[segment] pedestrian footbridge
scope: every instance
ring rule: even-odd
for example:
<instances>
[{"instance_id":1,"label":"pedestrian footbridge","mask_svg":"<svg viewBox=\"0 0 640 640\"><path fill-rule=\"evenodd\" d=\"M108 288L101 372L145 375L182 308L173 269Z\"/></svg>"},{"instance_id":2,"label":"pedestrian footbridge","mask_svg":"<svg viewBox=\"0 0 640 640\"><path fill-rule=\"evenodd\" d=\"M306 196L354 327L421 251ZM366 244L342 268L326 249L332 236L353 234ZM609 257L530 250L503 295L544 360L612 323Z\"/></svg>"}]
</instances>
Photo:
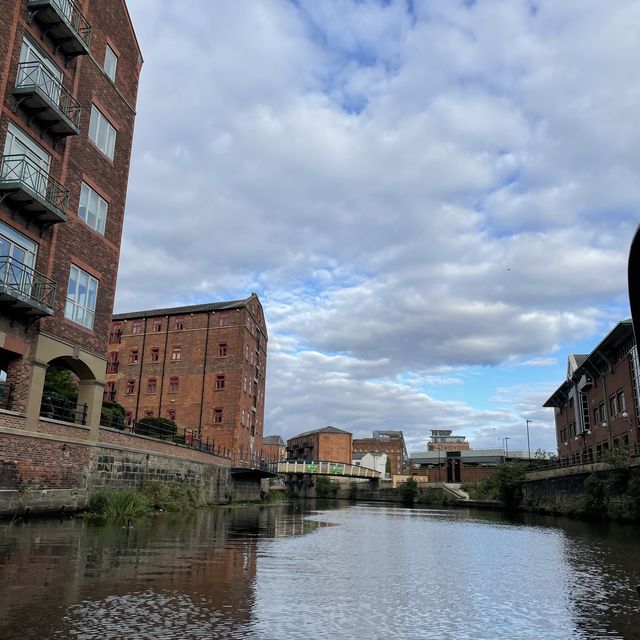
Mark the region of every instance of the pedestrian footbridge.
<instances>
[{"instance_id":1,"label":"pedestrian footbridge","mask_svg":"<svg viewBox=\"0 0 640 640\"><path fill-rule=\"evenodd\" d=\"M381 473L372 469L355 465L338 462L326 461L282 461L271 463L270 470L279 475L312 475L335 476L367 479L372 480L381 478Z\"/></svg>"}]
</instances>

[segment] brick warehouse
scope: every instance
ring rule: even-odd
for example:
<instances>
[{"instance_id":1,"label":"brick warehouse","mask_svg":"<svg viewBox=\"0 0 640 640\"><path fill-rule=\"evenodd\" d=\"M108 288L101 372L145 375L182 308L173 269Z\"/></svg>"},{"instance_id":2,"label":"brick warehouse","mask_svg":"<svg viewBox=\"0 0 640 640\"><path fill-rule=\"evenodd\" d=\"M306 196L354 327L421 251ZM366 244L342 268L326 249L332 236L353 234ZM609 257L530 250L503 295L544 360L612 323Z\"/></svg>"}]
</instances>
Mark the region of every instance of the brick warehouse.
<instances>
[{"instance_id":1,"label":"brick warehouse","mask_svg":"<svg viewBox=\"0 0 640 640\"><path fill-rule=\"evenodd\" d=\"M0 245L0 368L6 376L2 406L26 415L26 428L37 431L45 372L50 365L71 369L79 379L79 402L87 405L86 423L98 426L103 393L107 345L115 290L127 186L138 83L142 57L124 1L50 0L0 0L0 90L3 96L0 117Z\"/></svg>"},{"instance_id":2,"label":"brick warehouse","mask_svg":"<svg viewBox=\"0 0 640 640\"><path fill-rule=\"evenodd\" d=\"M353 439L353 453L361 454L371 453L380 454L385 453L388 457L390 466L390 470L393 475L402 475L408 465L408 456L402 430L385 431L375 430L372 438Z\"/></svg>"},{"instance_id":3,"label":"brick warehouse","mask_svg":"<svg viewBox=\"0 0 640 640\"><path fill-rule=\"evenodd\" d=\"M631 319L618 323L590 354L569 356L567 378L543 405L554 409L559 458L566 464L578 464L597 461L614 449L628 450L635 455L640 454L640 368Z\"/></svg>"},{"instance_id":4,"label":"brick warehouse","mask_svg":"<svg viewBox=\"0 0 640 640\"><path fill-rule=\"evenodd\" d=\"M209 439L217 446L230 450L236 462L254 462L262 457L262 445L268 332L258 295L253 294L245 300L118 314L114 316L110 334L105 399L117 401L124 407L129 421L149 417L165 417L175 421L179 427L188 429L204 440Z\"/></svg>"}]
</instances>

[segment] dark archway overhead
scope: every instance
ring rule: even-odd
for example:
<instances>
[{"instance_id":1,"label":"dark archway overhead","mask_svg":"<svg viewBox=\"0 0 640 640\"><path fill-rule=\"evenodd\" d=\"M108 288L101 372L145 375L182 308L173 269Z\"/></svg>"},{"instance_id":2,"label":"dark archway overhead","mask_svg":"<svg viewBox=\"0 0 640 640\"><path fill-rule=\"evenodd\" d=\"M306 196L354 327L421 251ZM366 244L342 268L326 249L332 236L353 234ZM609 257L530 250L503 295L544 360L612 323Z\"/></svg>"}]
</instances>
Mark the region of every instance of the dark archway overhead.
<instances>
[{"instance_id":1,"label":"dark archway overhead","mask_svg":"<svg viewBox=\"0 0 640 640\"><path fill-rule=\"evenodd\" d=\"M631 245L628 266L628 286L631 314L636 344L640 344L639 340L640 328L640 226L638 226Z\"/></svg>"}]
</instances>

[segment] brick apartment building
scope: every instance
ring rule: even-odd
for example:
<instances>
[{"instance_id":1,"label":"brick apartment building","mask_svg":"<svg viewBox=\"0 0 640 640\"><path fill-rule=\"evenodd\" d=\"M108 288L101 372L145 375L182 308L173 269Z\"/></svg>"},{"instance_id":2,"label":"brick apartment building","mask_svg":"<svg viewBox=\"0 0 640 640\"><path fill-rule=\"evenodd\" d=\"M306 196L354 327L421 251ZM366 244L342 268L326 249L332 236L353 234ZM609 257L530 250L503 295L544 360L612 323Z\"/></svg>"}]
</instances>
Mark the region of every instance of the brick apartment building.
<instances>
[{"instance_id":1,"label":"brick apartment building","mask_svg":"<svg viewBox=\"0 0 640 640\"><path fill-rule=\"evenodd\" d=\"M397 475L403 474L408 464L408 456L402 431L380 431L378 430L373 432L373 437L369 438L353 439L353 453L356 454L376 453L380 454L385 453L388 457L392 474Z\"/></svg>"},{"instance_id":2,"label":"brick apartment building","mask_svg":"<svg viewBox=\"0 0 640 640\"><path fill-rule=\"evenodd\" d=\"M88 404L87 422L98 427L105 375L105 356L114 298L130 159L138 81L142 58L124 0L0 0L0 151L0 367L4 380L3 406L27 415L27 428L37 430L45 373L49 365L71 369L79 378L79 402Z\"/></svg>"},{"instance_id":3,"label":"brick apartment building","mask_svg":"<svg viewBox=\"0 0 640 640\"><path fill-rule=\"evenodd\" d=\"M179 427L188 429L204 440L208 439L231 452L236 461L251 462L262 457L262 446L267 348L267 329L261 304L256 295L241 300L118 314L113 317L109 339L105 399L119 402L125 409L129 421L150 417L164 417L173 420Z\"/></svg>"},{"instance_id":4,"label":"brick apartment building","mask_svg":"<svg viewBox=\"0 0 640 640\"><path fill-rule=\"evenodd\" d=\"M569 356L567 378L546 402L544 406L554 408L557 441L559 457L569 464L578 464L599 459L612 449L629 449L637 455L640 451L640 424L638 420L640 397L640 369L631 320L619 322L590 354Z\"/></svg>"},{"instance_id":5,"label":"brick apartment building","mask_svg":"<svg viewBox=\"0 0 640 640\"><path fill-rule=\"evenodd\" d=\"M304 432L295 436L287 441L287 460L309 460L339 462L352 464L352 433L330 426L322 428Z\"/></svg>"}]
</instances>

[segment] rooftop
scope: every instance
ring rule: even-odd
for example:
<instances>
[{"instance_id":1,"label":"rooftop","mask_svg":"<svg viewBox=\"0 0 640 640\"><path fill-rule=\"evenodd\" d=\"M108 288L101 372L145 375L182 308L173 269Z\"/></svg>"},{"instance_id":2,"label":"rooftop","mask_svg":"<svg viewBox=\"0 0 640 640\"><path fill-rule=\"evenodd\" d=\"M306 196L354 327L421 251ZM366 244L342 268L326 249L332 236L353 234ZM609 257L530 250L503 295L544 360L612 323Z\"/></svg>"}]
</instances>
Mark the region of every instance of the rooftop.
<instances>
[{"instance_id":1,"label":"rooftop","mask_svg":"<svg viewBox=\"0 0 640 640\"><path fill-rule=\"evenodd\" d=\"M237 309L245 307L252 298L257 298L257 294L253 293L248 298L240 300L226 301L186 306L137 311L115 314L113 316L113 320L124 320L151 317L163 316L182 315L191 313L214 312Z\"/></svg>"},{"instance_id":2,"label":"rooftop","mask_svg":"<svg viewBox=\"0 0 640 640\"><path fill-rule=\"evenodd\" d=\"M331 433L346 434L351 435L351 433L341 429L331 426L320 428L304 432L296 435L291 438L292 439L303 437L318 433Z\"/></svg>"}]
</instances>

